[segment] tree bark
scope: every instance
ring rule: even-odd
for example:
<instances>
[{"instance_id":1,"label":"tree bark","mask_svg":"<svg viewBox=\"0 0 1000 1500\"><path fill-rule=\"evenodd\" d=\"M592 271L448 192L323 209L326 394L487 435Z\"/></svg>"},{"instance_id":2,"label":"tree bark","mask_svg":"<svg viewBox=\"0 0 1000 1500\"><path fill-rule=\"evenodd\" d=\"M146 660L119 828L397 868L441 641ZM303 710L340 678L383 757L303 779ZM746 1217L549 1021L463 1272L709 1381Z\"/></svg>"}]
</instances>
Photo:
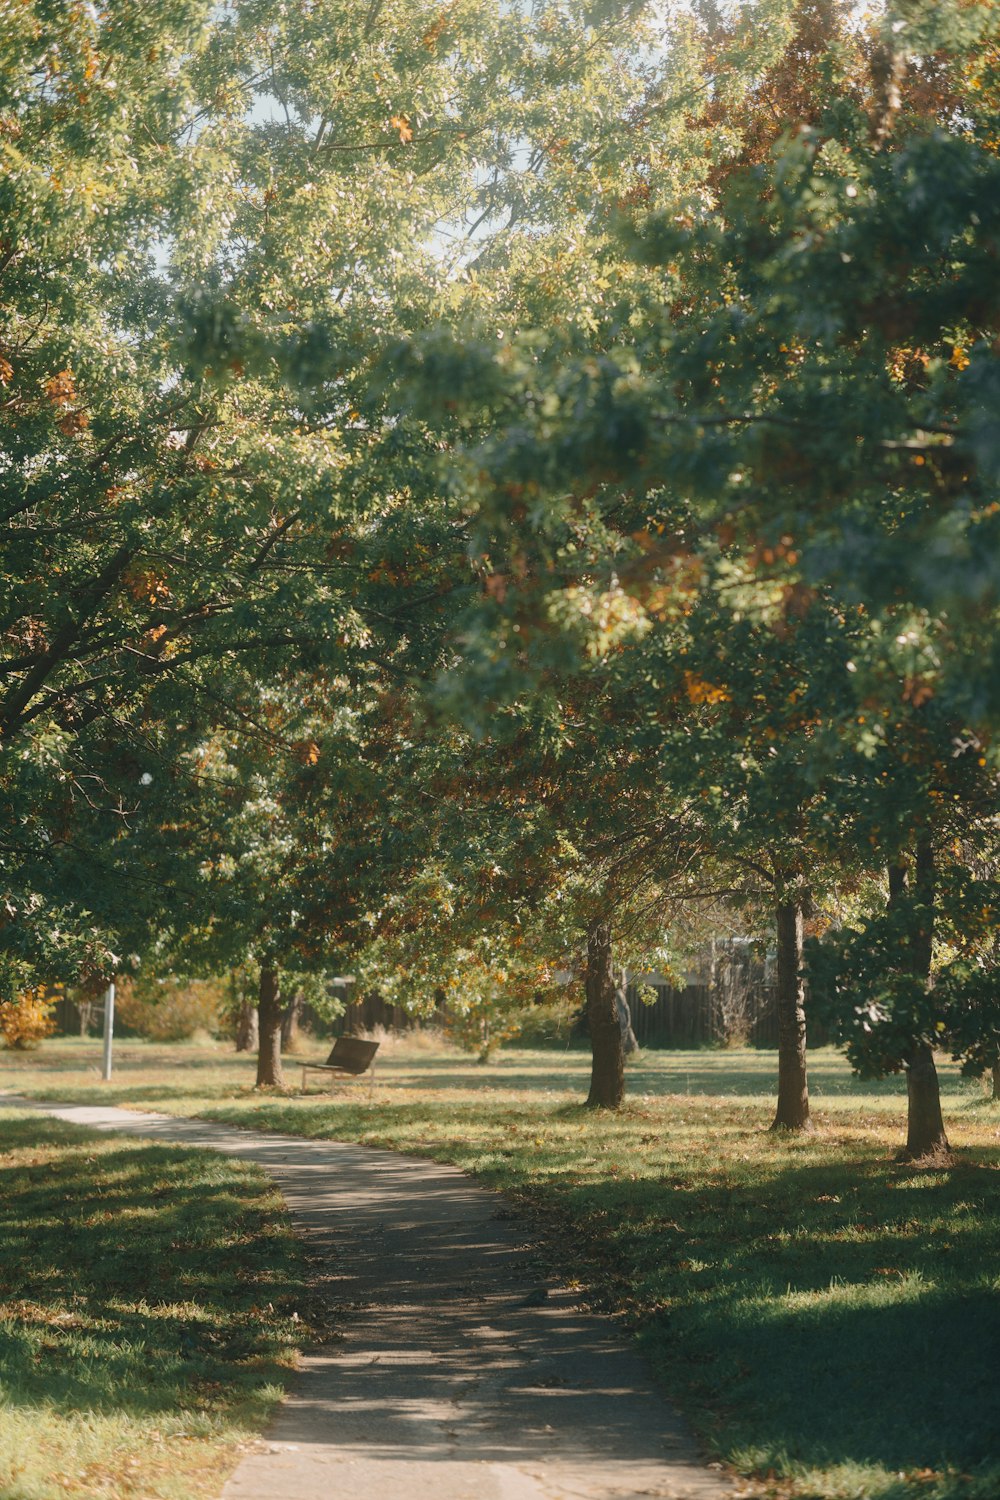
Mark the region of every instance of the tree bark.
<instances>
[{"instance_id":1,"label":"tree bark","mask_svg":"<svg viewBox=\"0 0 1000 1500\"><path fill-rule=\"evenodd\" d=\"M936 892L936 875L933 848L929 838L924 834L918 840L916 852L914 884L915 895L922 909L920 924L915 933L913 945L915 968L930 989L933 945Z\"/></svg>"},{"instance_id":2,"label":"tree bark","mask_svg":"<svg viewBox=\"0 0 1000 1500\"><path fill-rule=\"evenodd\" d=\"M299 1028L303 1003L301 990L295 990L284 1011L281 1028L281 1041L282 1051L287 1055L299 1050Z\"/></svg>"},{"instance_id":3,"label":"tree bark","mask_svg":"<svg viewBox=\"0 0 1000 1500\"><path fill-rule=\"evenodd\" d=\"M906 884L906 867L897 861L890 864L887 869L890 907L904 895Z\"/></svg>"},{"instance_id":4,"label":"tree bark","mask_svg":"<svg viewBox=\"0 0 1000 1500\"><path fill-rule=\"evenodd\" d=\"M615 1109L621 1106L624 1095L624 1058L621 1033L615 1001L615 985L612 963L612 940L610 924L598 918L589 925L587 935L587 963L585 985L588 1024L592 1050L592 1074L587 1106Z\"/></svg>"},{"instance_id":5,"label":"tree bark","mask_svg":"<svg viewBox=\"0 0 1000 1500\"><path fill-rule=\"evenodd\" d=\"M281 1035L282 1013L280 990L280 977L277 970L269 963L261 963L259 988L258 1011L259 1042L258 1049L257 1086L283 1086L281 1055Z\"/></svg>"},{"instance_id":6,"label":"tree bark","mask_svg":"<svg viewBox=\"0 0 1000 1500\"><path fill-rule=\"evenodd\" d=\"M793 898L779 903L776 912L777 944L778 1094L776 1113L771 1129L811 1130L807 1079L805 997L802 973L803 951L804 896L797 892Z\"/></svg>"},{"instance_id":7,"label":"tree bark","mask_svg":"<svg viewBox=\"0 0 1000 1500\"><path fill-rule=\"evenodd\" d=\"M904 1159L909 1160L950 1155L950 1150L942 1117L938 1077L931 1047L923 1042L914 1045L906 1060L906 1070L908 1105L907 1136Z\"/></svg>"},{"instance_id":8,"label":"tree bark","mask_svg":"<svg viewBox=\"0 0 1000 1500\"><path fill-rule=\"evenodd\" d=\"M950 1146L945 1131L941 1109L939 1083L931 1045L918 1039L905 1058L908 1103L907 1136L904 1159L916 1160L921 1158L950 1155ZM919 924L912 938L913 973L917 973L929 990L932 984L932 956L936 889L934 854L929 836L923 835L917 842L914 887L921 915Z\"/></svg>"},{"instance_id":9,"label":"tree bark","mask_svg":"<svg viewBox=\"0 0 1000 1500\"><path fill-rule=\"evenodd\" d=\"M621 1033L623 1054L627 1058L638 1050L638 1044L633 1027L630 1008L627 996L627 970L623 967L617 970L615 984L615 1007Z\"/></svg>"},{"instance_id":10,"label":"tree bark","mask_svg":"<svg viewBox=\"0 0 1000 1500\"><path fill-rule=\"evenodd\" d=\"M258 1047L259 1028L257 1010L252 1001L244 1000L241 1004L237 1016L236 1024L235 1049L238 1053L256 1051Z\"/></svg>"}]
</instances>

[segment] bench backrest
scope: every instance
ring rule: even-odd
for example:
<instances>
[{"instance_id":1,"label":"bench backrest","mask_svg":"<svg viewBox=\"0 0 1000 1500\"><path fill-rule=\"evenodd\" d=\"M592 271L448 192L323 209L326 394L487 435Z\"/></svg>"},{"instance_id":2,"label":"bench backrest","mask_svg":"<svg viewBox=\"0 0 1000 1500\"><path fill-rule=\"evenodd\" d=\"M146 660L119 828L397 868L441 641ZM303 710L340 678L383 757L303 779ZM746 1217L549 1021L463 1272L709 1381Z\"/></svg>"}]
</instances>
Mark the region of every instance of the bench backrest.
<instances>
[{"instance_id":1,"label":"bench backrest","mask_svg":"<svg viewBox=\"0 0 1000 1500\"><path fill-rule=\"evenodd\" d=\"M379 1047L380 1043L353 1037L340 1037L336 1041L327 1060L327 1066L335 1066L353 1074L361 1074L368 1069Z\"/></svg>"}]
</instances>

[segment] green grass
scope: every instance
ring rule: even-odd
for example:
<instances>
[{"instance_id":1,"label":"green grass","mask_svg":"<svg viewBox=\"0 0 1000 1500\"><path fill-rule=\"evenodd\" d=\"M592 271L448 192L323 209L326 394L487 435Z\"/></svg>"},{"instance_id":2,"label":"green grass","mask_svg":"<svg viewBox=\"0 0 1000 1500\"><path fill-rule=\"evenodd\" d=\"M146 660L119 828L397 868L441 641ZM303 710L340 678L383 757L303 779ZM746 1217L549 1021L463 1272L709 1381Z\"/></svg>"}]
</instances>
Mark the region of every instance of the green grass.
<instances>
[{"instance_id":1,"label":"green grass","mask_svg":"<svg viewBox=\"0 0 1000 1500\"><path fill-rule=\"evenodd\" d=\"M96 1043L52 1042L31 1058L0 1057L0 1087L59 1097L142 1105L292 1133L353 1139L453 1161L513 1195L538 1226L556 1272L635 1327L666 1388L686 1409L705 1442L762 1493L847 1500L851 1497L995 1497L1000 1491L998 1432L1000 1109L947 1065L941 1068L945 1111L959 1163L947 1170L904 1167L893 1162L904 1133L905 1097L900 1081L860 1085L831 1050L810 1055L816 1133L799 1139L769 1134L775 1055L755 1052L647 1053L630 1071L629 1105L616 1116L582 1110L588 1059L580 1052L510 1050L488 1068L442 1050L387 1046L371 1101L364 1085L335 1096L255 1095L252 1063L219 1049L126 1043L114 1083L98 1083Z\"/></svg>"},{"instance_id":2,"label":"green grass","mask_svg":"<svg viewBox=\"0 0 1000 1500\"><path fill-rule=\"evenodd\" d=\"M302 1251L289 1231L279 1196L259 1170L210 1153L103 1136L51 1119L4 1109L0 1161L0 1498L14 1500L109 1496L185 1500L217 1495L244 1442L259 1435L293 1365L299 1329L290 1316L303 1296Z\"/></svg>"}]
</instances>

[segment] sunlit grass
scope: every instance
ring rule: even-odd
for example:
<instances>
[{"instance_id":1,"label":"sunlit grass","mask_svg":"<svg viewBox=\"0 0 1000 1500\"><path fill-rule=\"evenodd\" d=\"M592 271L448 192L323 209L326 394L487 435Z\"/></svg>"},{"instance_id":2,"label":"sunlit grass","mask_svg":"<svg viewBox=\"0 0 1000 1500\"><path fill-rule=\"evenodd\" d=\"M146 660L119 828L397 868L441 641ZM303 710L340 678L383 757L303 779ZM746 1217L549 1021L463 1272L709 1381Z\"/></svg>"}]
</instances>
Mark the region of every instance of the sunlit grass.
<instances>
[{"instance_id":1,"label":"sunlit grass","mask_svg":"<svg viewBox=\"0 0 1000 1500\"><path fill-rule=\"evenodd\" d=\"M108 1496L190 1500L217 1495L244 1442L259 1435L293 1365L298 1331L290 1315L302 1302L302 1252L288 1229L279 1196L257 1169L204 1152L104 1138L52 1119L3 1110L0 1162L0 1496L12 1500Z\"/></svg>"},{"instance_id":2,"label":"sunlit grass","mask_svg":"<svg viewBox=\"0 0 1000 1500\"><path fill-rule=\"evenodd\" d=\"M334 1095L254 1094L252 1061L218 1050L129 1043L121 1049L116 1082L99 1084L95 1043L52 1042L32 1058L0 1060L0 1086L93 1102L97 1098L301 1134L357 1140L451 1160L511 1194L537 1223L555 1273L634 1326L667 1389L684 1405L707 1446L768 1492L806 1497L996 1496L1000 1491L996 1358L1000 1343L1000 1265L997 1258L1000 1110L950 1065L941 1067L946 1119L959 1164L927 1172L893 1161L904 1135L905 1091L899 1080L860 1085L832 1050L810 1054L816 1132L804 1138L771 1135L773 1052L647 1052L629 1071L629 1104L617 1115L583 1110L589 1061L581 1051L508 1051L491 1067L419 1043L383 1049L373 1092L364 1081ZM299 1082L289 1059L289 1086Z\"/></svg>"}]
</instances>

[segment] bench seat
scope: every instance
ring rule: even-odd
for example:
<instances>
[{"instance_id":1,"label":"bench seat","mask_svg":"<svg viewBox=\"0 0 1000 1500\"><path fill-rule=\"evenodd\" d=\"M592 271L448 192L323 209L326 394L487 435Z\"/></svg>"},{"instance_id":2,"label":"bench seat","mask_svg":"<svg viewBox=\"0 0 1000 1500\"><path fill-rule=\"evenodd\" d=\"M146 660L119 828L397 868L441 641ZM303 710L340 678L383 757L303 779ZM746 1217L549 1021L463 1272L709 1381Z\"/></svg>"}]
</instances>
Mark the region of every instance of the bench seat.
<instances>
[{"instance_id":1,"label":"bench seat","mask_svg":"<svg viewBox=\"0 0 1000 1500\"><path fill-rule=\"evenodd\" d=\"M370 1085L374 1082L374 1059L380 1043L352 1037L340 1037L336 1042L326 1062L302 1065L302 1092L305 1093L307 1076L310 1072L328 1075L333 1081L339 1078L348 1081L360 1078L367 1073Z\"/></svg>"}]
</instances>

